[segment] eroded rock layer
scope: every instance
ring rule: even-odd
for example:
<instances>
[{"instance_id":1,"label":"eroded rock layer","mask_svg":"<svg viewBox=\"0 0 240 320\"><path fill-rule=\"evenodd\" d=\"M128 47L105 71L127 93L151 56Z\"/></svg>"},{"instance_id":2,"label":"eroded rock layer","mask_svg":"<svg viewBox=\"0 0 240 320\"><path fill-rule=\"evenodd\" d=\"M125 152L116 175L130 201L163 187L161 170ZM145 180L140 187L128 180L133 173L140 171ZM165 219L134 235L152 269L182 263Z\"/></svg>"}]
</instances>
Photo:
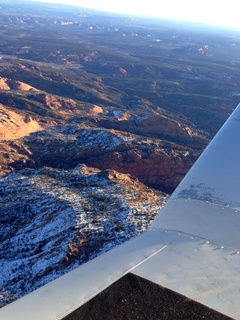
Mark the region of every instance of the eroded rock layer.
<instances>
[{"instance_id":1,"label":"eroded rock layer","mask_svg":"<svg viewBox=\"0 0 240 320\"><path fill-rule=\"evenodd\" d=\"M240 39L234 32L210 31L196 25L186 26L181 23L175 23L125 17L87 11L77 7L48 4L16 2L0 0L1 11L0 20L0 241L1 292L0 301L4 304L31 291L145 230L165 203L168 193L173 191L239 101L240 83Z\"/></svg>"}]
</instances>

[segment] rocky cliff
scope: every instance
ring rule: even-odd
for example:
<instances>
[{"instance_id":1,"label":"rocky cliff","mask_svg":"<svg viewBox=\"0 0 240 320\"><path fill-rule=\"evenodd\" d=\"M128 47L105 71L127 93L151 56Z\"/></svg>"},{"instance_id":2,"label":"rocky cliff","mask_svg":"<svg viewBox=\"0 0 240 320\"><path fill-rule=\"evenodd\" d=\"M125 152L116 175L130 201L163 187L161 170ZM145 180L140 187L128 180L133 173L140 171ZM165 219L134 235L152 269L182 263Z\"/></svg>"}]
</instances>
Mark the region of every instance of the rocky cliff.
<instances>
[{"instance_id":1,"label":"rocky cliff","mask_svg":"<svg viewBox=\"0 0 240 320\"><path fill-rule=\"evenodd\" d=\"M239 101L240 40L233 33L223 33L217 30L207 31L194 24L190 29L180 23L175 24L92 12L66 6L30 3L23 9L21 1L10 4L0 0L1 7L0 26L0 237L1 294L0 299L4 304L29 292L145 230L164 204L169 193L173 191Z\"/></svg>"}]
</instances>

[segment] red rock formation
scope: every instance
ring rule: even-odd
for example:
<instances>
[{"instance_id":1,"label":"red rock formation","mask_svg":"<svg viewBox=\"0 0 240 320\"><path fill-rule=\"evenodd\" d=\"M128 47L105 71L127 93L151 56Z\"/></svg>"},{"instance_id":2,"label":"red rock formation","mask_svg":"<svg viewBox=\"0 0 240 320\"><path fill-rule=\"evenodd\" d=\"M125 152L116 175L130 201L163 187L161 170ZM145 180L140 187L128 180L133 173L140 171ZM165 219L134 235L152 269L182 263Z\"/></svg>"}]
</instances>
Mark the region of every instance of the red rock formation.
<instances>
[{"instance_id":1,"label":"red rock formation","mask_svg":"<svg viewBox=\"0 0 240 320\"><path fill-rule=\"evenodd\" d=\"M114 152L110 154L107 154L88 160L91 165L103 170L104 169L113 169L122 173L127 173L138 178L142 182L148 185L163 189L166 191L173 191L191 167L196 159L196 158L191 155L189 151L166 150L158 148L153 148L155 149L143 150L131 149L131 150L120 152Z\"/></svg>"}]
</instances>

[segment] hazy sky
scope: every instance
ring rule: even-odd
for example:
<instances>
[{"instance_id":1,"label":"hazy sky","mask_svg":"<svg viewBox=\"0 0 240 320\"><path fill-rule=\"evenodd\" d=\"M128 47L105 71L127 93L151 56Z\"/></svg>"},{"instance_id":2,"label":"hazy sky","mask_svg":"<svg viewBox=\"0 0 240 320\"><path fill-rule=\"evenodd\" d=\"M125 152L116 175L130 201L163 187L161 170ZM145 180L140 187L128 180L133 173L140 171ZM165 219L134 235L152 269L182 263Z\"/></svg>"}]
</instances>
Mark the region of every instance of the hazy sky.
<instances>
[{"instance_id":1,"label":"hazy sky","mask_svg":"<svg viewBox=\"0 0 240 320\"><path fill-rule=\"evenodd\" d=\"M240 0L159 0L161 1L155 0L32 0L35 1L49 2L67 4L73 4L85 7L121 13L138 14L142 15L177 19L207 23L240 28L240 16L239 12Z\"/></svg>"}]
</instances>

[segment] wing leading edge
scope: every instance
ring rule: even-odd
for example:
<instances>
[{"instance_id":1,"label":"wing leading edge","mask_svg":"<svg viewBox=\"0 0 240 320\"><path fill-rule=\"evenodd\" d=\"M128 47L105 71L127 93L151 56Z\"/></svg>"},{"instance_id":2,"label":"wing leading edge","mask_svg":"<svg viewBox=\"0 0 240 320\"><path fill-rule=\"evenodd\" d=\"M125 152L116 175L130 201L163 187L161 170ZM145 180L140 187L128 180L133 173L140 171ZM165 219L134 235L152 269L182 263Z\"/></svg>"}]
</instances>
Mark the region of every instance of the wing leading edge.
<instances>
[{"instance_id":1,"label":"wing leading edge","mask_svg":"<svg viewBox=\"0 0 240 320\"><path fill-rule=\"evenodd\" d=\"M180 293L222 313L236 319L240 319L240 266L240 199L239 195L240 185L240 150L238 146L238 138L240 134L240 107L239 105L181 183L147 232L110 251L9 305L0 310L0 318L8 320L46 319L62 319L101 292L129 272Z\"/></svg>"}]
</instances>

